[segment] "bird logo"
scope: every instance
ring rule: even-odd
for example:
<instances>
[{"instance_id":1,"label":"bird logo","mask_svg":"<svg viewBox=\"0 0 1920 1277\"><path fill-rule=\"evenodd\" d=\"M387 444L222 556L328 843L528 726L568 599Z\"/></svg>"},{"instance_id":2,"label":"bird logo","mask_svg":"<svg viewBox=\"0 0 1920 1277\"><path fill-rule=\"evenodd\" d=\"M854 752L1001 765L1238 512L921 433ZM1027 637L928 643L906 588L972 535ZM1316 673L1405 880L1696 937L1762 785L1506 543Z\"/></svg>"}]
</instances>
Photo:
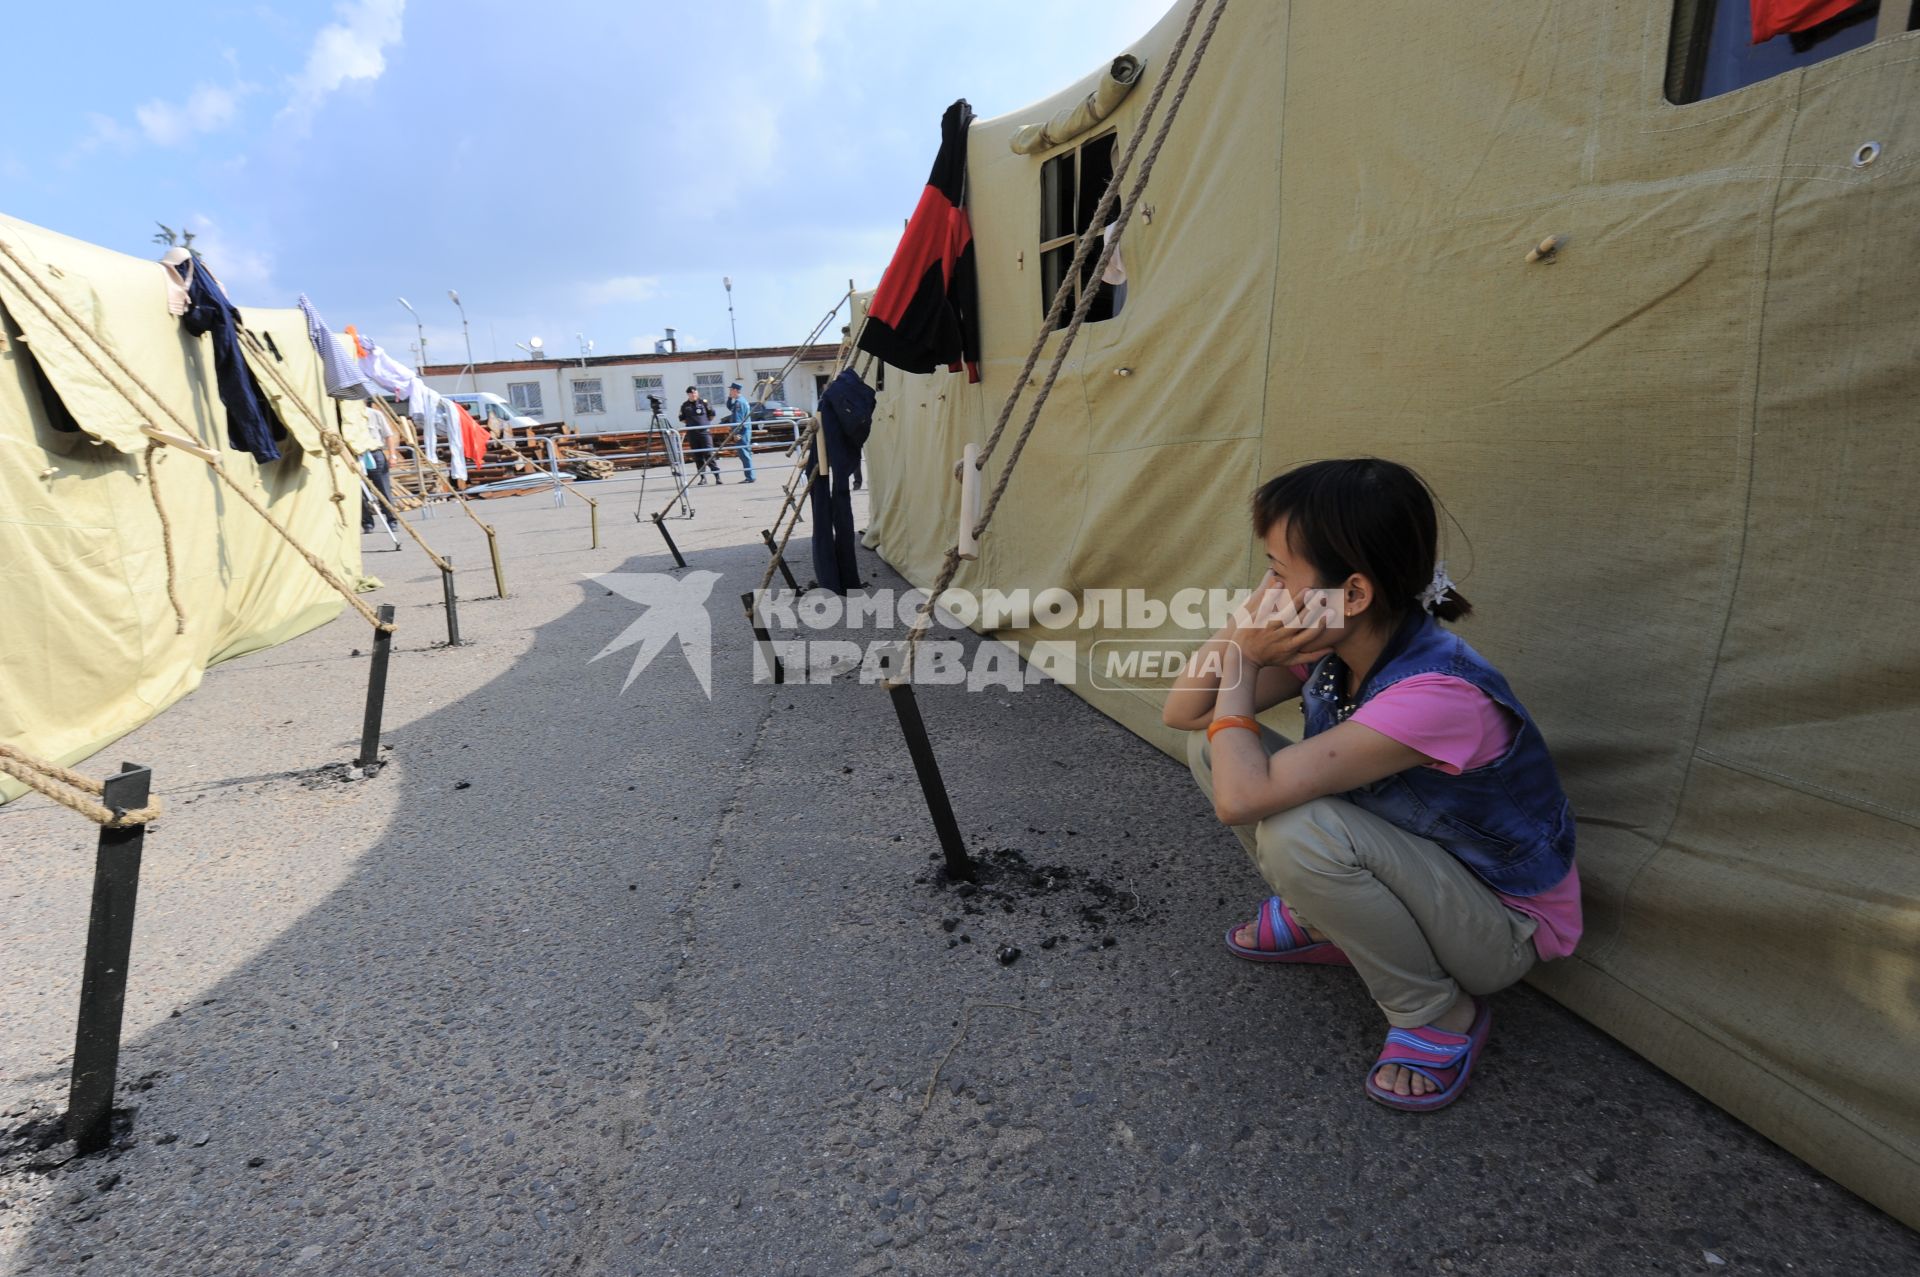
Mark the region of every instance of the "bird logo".
<instances>
[{"instance_id":1,"label":"bird logo","mask_svg":"<svg viewBox=\"0 0 1920 1277\"><path fill-rule=\"evenodd\" d=\"M625 691L660 652L676 641L709 701L711 697L711 624L706 602L720 574L705 570L693 570L680 577L659 573L611 573L588 577L645 609L642 615L590 659L590 663L630 646L638 646L621 690Z\"/></svg>"}]
</instances>

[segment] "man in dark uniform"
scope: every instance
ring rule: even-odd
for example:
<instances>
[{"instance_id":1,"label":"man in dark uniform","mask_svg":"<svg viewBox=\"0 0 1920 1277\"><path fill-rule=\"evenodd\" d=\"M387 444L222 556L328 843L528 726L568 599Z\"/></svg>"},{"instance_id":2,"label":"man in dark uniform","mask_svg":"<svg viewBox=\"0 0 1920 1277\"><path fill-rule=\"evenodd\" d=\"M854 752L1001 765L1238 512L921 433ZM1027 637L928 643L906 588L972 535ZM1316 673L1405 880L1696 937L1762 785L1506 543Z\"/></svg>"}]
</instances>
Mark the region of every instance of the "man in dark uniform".
<instances>
[{"instance_id":1,"label":"man in dark uniform","mask_svg":"<svg viewBox=\"0 0 1920 1277\"><path fill-rule=\"evenodd\" d=\"M686 449L695 462L699 485L705 485L709 468L716 485L722 481L710 430L715 414L713 407L699 396L696 386L687 386L686 399L679 407L679 419L685 430Z\"/></svg>"}]
</instances>

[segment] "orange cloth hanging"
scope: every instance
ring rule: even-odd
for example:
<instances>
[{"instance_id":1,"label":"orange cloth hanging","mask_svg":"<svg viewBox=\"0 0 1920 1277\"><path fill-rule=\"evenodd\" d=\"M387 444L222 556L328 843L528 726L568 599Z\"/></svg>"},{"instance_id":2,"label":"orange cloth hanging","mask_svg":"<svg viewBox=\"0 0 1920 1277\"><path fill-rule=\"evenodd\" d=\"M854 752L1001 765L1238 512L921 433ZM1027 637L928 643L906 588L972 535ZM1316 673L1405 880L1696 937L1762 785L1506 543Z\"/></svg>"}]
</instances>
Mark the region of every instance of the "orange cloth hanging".
<instances>
[{"instance_id":1,"label":"orange cloth hanging","mask_svg":"<svg viewBox=\"0 0 1920 1277\"><path fill-rule=\"evenodd\" d=\"M452 404L458 416L459 430L462 449L470 465L483 463L488 441L488 434L460 404Z\"/></svg>"}]
</instances>

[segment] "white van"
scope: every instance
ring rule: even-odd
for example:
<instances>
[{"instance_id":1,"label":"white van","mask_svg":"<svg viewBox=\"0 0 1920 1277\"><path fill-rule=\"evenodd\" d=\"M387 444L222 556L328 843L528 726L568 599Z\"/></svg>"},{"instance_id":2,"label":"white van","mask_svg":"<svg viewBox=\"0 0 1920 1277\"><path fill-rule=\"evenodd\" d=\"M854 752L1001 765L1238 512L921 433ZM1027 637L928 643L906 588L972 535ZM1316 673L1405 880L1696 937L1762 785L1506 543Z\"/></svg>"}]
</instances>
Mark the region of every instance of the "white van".
<instances>
[{"instance_id":1,"label":"white van","mask_svg":"<svg viewBox=\"0 0 1920 1277\"><path fill-rule=\"evenodd\" d=\"M475 420L494 437L505 435L513 442L531 442L534 436L533 429L539 424L533 418L514 414L508 402L499 395L488 392L450 394L447 398L462 405Z\"/></svg>"}]
</instances>

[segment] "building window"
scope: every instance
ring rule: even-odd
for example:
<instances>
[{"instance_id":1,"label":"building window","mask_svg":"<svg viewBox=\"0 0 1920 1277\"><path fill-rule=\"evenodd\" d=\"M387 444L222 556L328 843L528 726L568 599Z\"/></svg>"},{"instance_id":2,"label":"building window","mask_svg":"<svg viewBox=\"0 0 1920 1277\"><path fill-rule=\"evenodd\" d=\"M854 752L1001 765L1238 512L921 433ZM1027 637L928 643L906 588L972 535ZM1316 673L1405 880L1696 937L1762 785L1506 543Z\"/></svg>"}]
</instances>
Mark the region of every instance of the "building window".
<instances>
[{"instance_id":1,"label":"building window","mask_svg":"<svg viewBox=\"0 0 1920 1277\"><path fill-rule=\"evenodd\" d=\"M664 375L641 375L633 377L635 410L643 412L652 412L652 407L647 400L649 395L660 398L663 406L665 402Z\"/></svg>"},{"instance_id":2,"label":"building window","mask_svg":"<svg viewBox=\"0 0 1920 1277\"><path fill-rule=\"evenodd\" d=\"M1078 237L1091 226L1095 212L1112 177L1116 135L1108 132L1044 163L1041 172L1040 278L1042 315L1047 313L1073 262ZM1111 318L1120 310L1114 285L1093 280L1092 270L1105 243L1101 235L1083 269L1060 325L1064 327L1086 288L1097 289L1085 322L1100 322ZM1109 212L1109 220L1117 218L1117 206Z\"/></svg>"},{"instance_id":3,"label":"building window","mask_svg":"<svg viewBox=\"0 0 1920 1277\"><path fill-rule=\"evenodd\" d=\"M718 372L696 374L695 382L700 397L717 406L724 401L725 396L726 374Z\"/></svg>"},{"instance_id":4,"label":"building window","mask_svg":"<svg viewBox=\"0 0 1920 1277\"><path fill-rule=\"evenodd\" d=\"M782 370L778 368L755 369L753 397L757 400L770 403L786 404L787 398L785 382L780 376Z\"/></svg>"},{"instance_id":5,"label":"building window","mask_svg":"<svg viewBox=\"0 0 1920 1277\"><path fill-rule=\"evenodd\" d=\"M572 381L574 414L578 416L604 414L606 410L601 379L576 379Z\"/></svg>"},{"instance_id":6,"label":"building window","mask_svg":"<svg viewBox=\"0 0 1920 1277\"><path fill-rule=\"evenodd\" d=\"M1712 98L1872 43L1878 34L1890 34L1912 28L1912 0L1884 0L1901 12L1891 26L1881 18L1882 0L1865 0L1801 30L1785 30L1757 44L1753 43L1755 6L1782 13L1784 22L1797 12L1818 14L1819 8L1797 0L1675 0L1666 79L1666 99L1678 105Z\"/></svg>"},{"instance_id":7,"label":"building window","mask_svg":"<svg viewBox=\"0 0 1920 1277\"><path fill-rule=\"evenodd\" d=\"M515 414L536 417L544 413L541 384L537 382L516 382L508 384L509 401Z\"/></svg>"}]
</instances>

